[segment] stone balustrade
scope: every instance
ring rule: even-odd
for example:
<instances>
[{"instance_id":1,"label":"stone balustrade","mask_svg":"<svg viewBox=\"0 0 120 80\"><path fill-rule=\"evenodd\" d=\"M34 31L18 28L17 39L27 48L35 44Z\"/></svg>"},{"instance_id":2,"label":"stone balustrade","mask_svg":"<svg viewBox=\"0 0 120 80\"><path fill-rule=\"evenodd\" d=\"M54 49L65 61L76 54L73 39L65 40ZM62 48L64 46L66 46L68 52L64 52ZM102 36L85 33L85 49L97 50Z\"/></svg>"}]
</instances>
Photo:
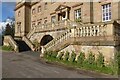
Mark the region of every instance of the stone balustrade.
<instances>
[{"instance_id":1,"label":"stone balustrade","mask_svg":"<svg viewBox=\"0 0 120 80\"><path fill-rule=\"evenodd\" d=\"M72 29L73 38L74 37L86 37L99 36L113 36L115 32L114 31L115 25L111 22L112 23L104 24L105 23L101 24L87 25L80 27L82 26L77 26Z\"/></svg>"},{"instance_id":2,"label":"stone balustrade","mask_svg":"<svg viewBox=\"0 0 120 80\"><path fill-rule=\"evenodd\" d=\"M15 51L19 51L17 43L15 42L13 38L9 35L8 36L4 36L4 45L7 46L12 46L14 50Z\"/></svg>"},{"instance_id":3,"label":"stone balustrade","mask_svg":"<svg viewBox=\"0 0 120 80\"><path fill-rule=\"evenodd\" d=\"M64 33L60 36L56 38L50 42L46 45L44 46L46 50L47 49L48 50L49 49L60 43L62 43L64 41L69 39L71 35L71 31L69 29L68 31Z\"/></svg>"},{"instance_id":4,"label":"stone balustrade","mask_svg":"<svg viewBox=\"0 0 120 80\"><path fill-rule=\"evenodd\" d=\"M27 33L27 38L31 38L29 37L35 32L35 28L33 28L33 30L32 28L28 34Z\"/></svg>"},{"instance_id":5,"label":"stone balustrade","mask_svg":"<svg viewBox=\"0 0 120 80\"><path fill-rule=\"evenodd\" d=\"M27 38L30 38L31 35L36 32L44 31L53 30L65 28L69 27L71 22L68 20L63 20L61 21L57 21L53 23L50 23L38 25L36 26L32 29L30 31L27 35Z\"/></svg>"},{"instance_id":6,"label":"stone balustrade","mask_svg":"<svg viewBox=\"0 0 120 80\"><path fill-rule=\"evenodd\" d=\"M66 24L67 26L68 20L60 20L62 21L57 21L53 23L50 22L50 23L38 25L36 27L38 31L38 27L40 29L44 29L56 27L65 27Z\"/></svg>"}]
</instances>

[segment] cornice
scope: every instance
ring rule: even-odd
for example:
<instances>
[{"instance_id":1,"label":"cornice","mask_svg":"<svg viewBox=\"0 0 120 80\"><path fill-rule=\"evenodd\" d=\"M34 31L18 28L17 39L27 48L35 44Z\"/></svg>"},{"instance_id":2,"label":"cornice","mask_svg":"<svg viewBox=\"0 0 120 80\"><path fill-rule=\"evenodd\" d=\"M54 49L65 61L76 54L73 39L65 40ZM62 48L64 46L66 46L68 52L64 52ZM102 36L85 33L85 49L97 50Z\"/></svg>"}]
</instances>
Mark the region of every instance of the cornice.
<instances>
[{"instance_id":1,"label":"cornice","mask_svg":"<svg viewBox=\"0 0 120 80\"><path fill-rule=\"evenodd\" d=\"M78 3L80 4L76 4L71 7L73 8L83 5L83 3Z\"/></svg>"},{"instance_id":2,"label":"cornice","mask_svg":"<svg viewBox=\"0 0 120 80\"><path fill-rule=\"evenodd\" d=\"M31 7L30 4L30 2L26 2L22 3L16 4L16 6L14 10L15 11L25 5L26 6Z\"/></svg>"},{"instance_id":3,"label":"cornice","mask_svg":"<svg viewBox=\"0 0 120 80\"><path fill-rule=\"evenodd\" d=\"M31 2L30 6L32 6L40 2Z\"/></svg>"}]
</instances>

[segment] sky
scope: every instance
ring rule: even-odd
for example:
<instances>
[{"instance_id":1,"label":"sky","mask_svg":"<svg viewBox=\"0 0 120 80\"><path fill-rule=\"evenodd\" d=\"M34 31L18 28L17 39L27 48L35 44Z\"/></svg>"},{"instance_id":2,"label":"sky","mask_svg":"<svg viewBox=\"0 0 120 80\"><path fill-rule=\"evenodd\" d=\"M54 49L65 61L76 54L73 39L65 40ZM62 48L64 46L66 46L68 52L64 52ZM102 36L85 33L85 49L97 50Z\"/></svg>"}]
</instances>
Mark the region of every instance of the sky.
<instances>
[{"instance_id":1,"label":"sky","mask_svg":"<svg viewBox=\"0 0 120 80\"><path fill-rule=\"evenodd\" d=\"M1 7L0 13L0 17L2 14L2 21L5 21L9 16L10 18L14 17L14 13L15 5L17 3L13 2L3 2L1 3L0 1L0 9Z\"/></svg>"}]
</instances>

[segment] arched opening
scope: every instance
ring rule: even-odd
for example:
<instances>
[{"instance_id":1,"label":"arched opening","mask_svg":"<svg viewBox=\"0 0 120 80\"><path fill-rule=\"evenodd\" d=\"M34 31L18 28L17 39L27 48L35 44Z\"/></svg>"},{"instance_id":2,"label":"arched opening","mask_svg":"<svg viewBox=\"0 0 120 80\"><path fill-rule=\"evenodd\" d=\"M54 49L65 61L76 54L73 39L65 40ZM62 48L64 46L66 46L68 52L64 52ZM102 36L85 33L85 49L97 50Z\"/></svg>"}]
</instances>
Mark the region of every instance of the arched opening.
<instances>
[{"instance_id":1,"label":"arched opening","mask_svg":"<svg viewBox=\"0 0 120 80\"><path fill-rule=\"evenodd\" d=\"M52 40L53 40L53 37L49 35L45 35L41 40L40 45L43 46L45 45Z\"/></svg>"}]
</instances>

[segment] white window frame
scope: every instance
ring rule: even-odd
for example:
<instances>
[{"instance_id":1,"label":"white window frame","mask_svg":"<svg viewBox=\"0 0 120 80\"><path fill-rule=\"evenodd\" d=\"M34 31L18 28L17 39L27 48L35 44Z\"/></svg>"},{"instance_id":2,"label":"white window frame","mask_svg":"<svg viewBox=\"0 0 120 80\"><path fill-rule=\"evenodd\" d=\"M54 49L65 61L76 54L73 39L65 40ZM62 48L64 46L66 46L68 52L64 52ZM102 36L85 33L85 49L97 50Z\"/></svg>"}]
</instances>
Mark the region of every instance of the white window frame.
<instances>
[{"instance_id":1,"label":"white window frame","mask_svg":"<svg viewBox=\"0 0 120 80\"><path fill-rule=\"evenodd\" d=\"M112 15L111 7L111 3L106 4L102 5L102 22L111 21Z\"/></svg>"},{"instance_id":2,"label":"white window frame","mask_svg":"<svg viewBox=\"0 0 120 80\"><path fill-rule=\"evenodd\" d=\"M55 3L57 1L55 0L51 0L51 4Z\"/></svg>"},{"instance_id":3,"label":"white window frame","mask_svg":"<svg viewBox=\"0 0 120 80\"><path fill-rule=\"evenodd\" d=\"M65 20L67 17L66 12L63 12L62 19L63 20Z\"/></svg>"},{"instance_id":4,"label":"white window frame","mask_svg":"<svg viewBox=\"0 0 120 80\"><path fill-rule=\"evenodd\" d=\"M44 10L47 10L47 4L49 3L45 2L44 6Z\"/></svg>"},{"instance_id":5,"label":"white window frame","mask_svg":"<svg viewBox=\"0 0 120 80\"><path fill-rule=\"evenodd\" d=\"M77 19L81 19L81 8L77 9L74 11L74 15L75 21Z\"/></svg>"},{"instance_id":6,"label":"white window frame","mask_svg":"<svg viewBox=\"0 0 120 80\"><path fill-rule=\"evenodd\" d=\"M56 16L52 16L51 19L52 24L53 23L56 22Z\"/></svg>"},{"instance_id":7,"label":"white window frame","mask_svg":"<svg viewBox=\"0 0 120 80\"><path fill-rule=\"evenodd\" d=\"M18 11L18 17L20 17L21 13L21 11Z\"/></svg>"},{"instance_id":8,"label":"white window frame","mask_svg":"<svg viewBox=\"0 0 120 80\"><path fill-rule=\"evenodd\" d=\"M41 6L38 6L38 12L41 12Z\"/></svg>"},{"instance_id":9,"label":"white window frame","mask_svg":"<svg viewBox=\"0 0 120 80\"><path fill-rule=\"evenodd\" d=\"M35 8L32 9L32 14L35 14Z\"/></svg>"},{"instance_id":10,"label":"white window frame","mask_svg":"<svg viewBox=\"0 0 120 80\"><path fill-rule=\"evenodd\" d=\"M33 29L36 25L36 22L32 22L32 27Z\"/></svg>"},{"instance_id":11,"label":"white window frame","mask_svg":"<svg viewBox=\"0 0 120 80\"><path fill-rule=\"evenodd\" d=\"M41 21L39 21L37 25L40 25L41 23Z\"/></svg>"}]
</instances>

